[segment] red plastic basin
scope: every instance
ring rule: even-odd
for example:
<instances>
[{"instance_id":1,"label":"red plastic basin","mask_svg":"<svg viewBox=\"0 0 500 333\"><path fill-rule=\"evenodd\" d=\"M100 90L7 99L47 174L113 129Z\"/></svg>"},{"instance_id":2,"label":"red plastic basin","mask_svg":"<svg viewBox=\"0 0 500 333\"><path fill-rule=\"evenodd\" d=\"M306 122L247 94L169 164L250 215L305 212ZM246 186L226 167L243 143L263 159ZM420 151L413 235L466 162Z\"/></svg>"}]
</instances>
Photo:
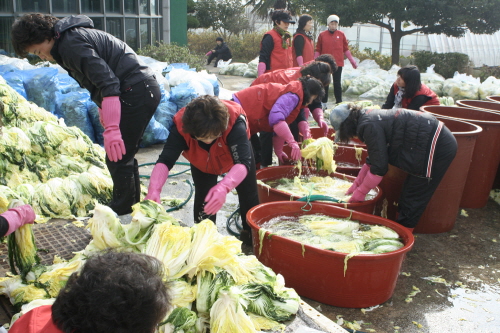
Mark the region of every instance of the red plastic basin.
<instances>
[{"instance_id":1,"label":"red plastic basin","mask_svg":"<svg viewBox=\"0 0 500 333\"><path fill-rule=\"evenodd\" d=\"M392 221L376 216L321 203L313 203L311 210L306 212L302 211L303 202L294 202L287 201L261 204L250 209L247 214L247 220L251 228L254 241L254 253L263 264L271 268L285 278L286 286L294 288L300 296L306 297L322 303L340 307L357 308L371 307L385 302L392 296L405 254L412 248L414 241L413 235L408 229ZM295 216L318 213L334 217L348 218L367 224L384 225L396 231L400 236L405 246L395 251L376 255L357 255L347 260L347 268L344 276L344 262L346 254L332 251L324 250L299 243L289 239L267 233L263 239L261 252L259 233L260 225L277 216Z\"/></svg>"},{"instance_id":2,"label":"red plastic basin","mask_svg":"<svg viewBox=\"0 0 500 333\"><path fill-rule=\"evenodd\" d=\"M500 96L488 96L485 98L489 101L500 103Z\"/></svg>"},{"instance_id":3,"label":"red plastic basin","mask_svg":"<svg viewBox=\"0 0 500 333\"><path fill-rule=\"evenodd\" d=\"M457 100L456 103L458 106L463 107L478 109L487 109L485 110L500 112L500 103L492 101L474 100Z\"/></svg>"},{"instance_id":4,"label":"red plastic basin","mask_svg":"<svg viewBox=\"0 0 500 333\"><path fill-rule=\"evenodd\" d=\"M283 178L288 178L292 179L296 176L298 176L298 170L293 166L275 166L257 170L256 174L257 180L260 180L265 183ZM298 200L300 197L296 196L292 196L288 193L273 188L269 188L258 183L258 189L259 201L262 203L280 201ZM374 212L375 205L382 196L382 191L377 187L378 194L373 199L358 203L336 203L332 202L327 204L351 209L360 212L371 214ZM331 174L325 171L316 171L316 169L304 167L302 169L302 174L310 174L324 177L327 176L334 177L342 179L346 179L352 182L355 180L355 177L337 173Z\"/></svg>"},{"instance_id":5,"label":"red plastic basin","mask_svg":"<svg viewBox=\"0 0 500 333\"><path fill-rule=\"evenodd\" d=\"M477 109L461 107L437 106L424 106L420 109L440 117L454 118L480 126L483 130L477 137L471 163L461 201L460 206L466 208L481 208L485 206L488 200L490 191L492 187L500 161L500 112L495 112L484 109Z\"/></svg>"}]
</instances>

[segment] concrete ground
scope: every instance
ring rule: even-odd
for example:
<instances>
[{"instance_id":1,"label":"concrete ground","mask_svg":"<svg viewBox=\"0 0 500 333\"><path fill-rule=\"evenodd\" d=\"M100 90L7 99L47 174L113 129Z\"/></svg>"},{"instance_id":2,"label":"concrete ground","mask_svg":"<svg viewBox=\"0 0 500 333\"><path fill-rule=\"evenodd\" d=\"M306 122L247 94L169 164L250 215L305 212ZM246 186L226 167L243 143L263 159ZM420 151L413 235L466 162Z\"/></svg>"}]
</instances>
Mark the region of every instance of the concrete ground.
<instances>
[{"instance_id":1,"label":"concrete ground","mask_svg":"<svg viewBox=\"0 0 500 333\"><path fill-rule=\"evenodd\" d=\"M344 321L344 328L347 322L357 322L360 326L357 331L364 332L408 333L419 332L500 332L500 234L500 206L491 199L484 208L464 211L468 216L458 215L454 229L449 232L438 234L415 234L415 244L404 260L393 296L386 302L376 307L368 309L354 309L334 307L316 302L307 298L303 299L321 313L335 322ZM189 186L182 180L191 178L189 173L169 178L161 196L185 199L189 192ZM253 79L240 77L219 75L219 79L223 89L223 95L231 95L225 90L234 91L247 87ZM237 196L230 194L226 203L218 216L217 225L220 232L227 234L227 219L237 207ZM140 163L154 162L161 151L162 145L141 149L138 158ZM192 199L184 208L172 214L188 225L193 224ZM140 174L148 174L152 167L143 167ZM173 171L186 169L186 166L176 166ZM335 281L331 281L331 288L335 288ZM213 66L207 70L214 72ZM248 254L252 249L246 248Z\"/></svg>"}]
</instances>

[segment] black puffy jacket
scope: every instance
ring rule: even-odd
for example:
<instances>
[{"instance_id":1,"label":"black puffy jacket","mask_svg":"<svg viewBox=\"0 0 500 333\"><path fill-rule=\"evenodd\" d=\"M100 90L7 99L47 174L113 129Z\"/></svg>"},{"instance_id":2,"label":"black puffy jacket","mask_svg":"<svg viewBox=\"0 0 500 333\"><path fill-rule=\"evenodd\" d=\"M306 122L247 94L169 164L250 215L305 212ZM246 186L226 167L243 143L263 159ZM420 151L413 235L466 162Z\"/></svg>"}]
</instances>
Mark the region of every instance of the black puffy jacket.
<instances>
[{"instance_id":1,"label":"black puffy jacket","mask_svg":"<svg viewBox=\"0 0 500 333\"><path fill-rule=\"evenodd\" d=\"M370 171L374 174L382 176L387 173L389 163L411 174L422 177L430 177L429 161L432 164L431 150L435 144L439 133L438 129L439 121L429 113L404 109L393 109L389 110L379 109L366 109L361 111L358 119L357 132L358 138L367 145L368 155L367 163L371 166Z\"/></svg>"},{"instance_id":2,"label":"black puffy jacket","mask_svg":"<svg viewBox=\"0 0 500 333\"><path fill-rule=\"evenodd\" d=\"M154 74L151 69L144 65L140 64L137 55L127 44L108 33L94 28L92 20L84 15L73 15L60 20L54 25L55 35L55 42L51 54L58 64L64 68L81 86L89 91L94 102L100 106L103 97L112 96L118 96L131 86Z\"/></svg>"}]
</instances>

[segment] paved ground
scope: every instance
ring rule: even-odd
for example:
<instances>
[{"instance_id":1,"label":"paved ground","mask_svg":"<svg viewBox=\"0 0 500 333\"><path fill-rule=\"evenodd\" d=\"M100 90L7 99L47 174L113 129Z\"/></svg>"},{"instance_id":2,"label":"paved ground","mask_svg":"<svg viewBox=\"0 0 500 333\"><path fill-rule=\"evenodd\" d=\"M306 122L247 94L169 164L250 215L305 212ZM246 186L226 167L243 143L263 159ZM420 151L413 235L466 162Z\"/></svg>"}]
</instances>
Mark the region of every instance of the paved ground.
<instances>
[{"instance_id":1,"label":"paved ground","mask_svg":"<svg viewBox=\"0 0 500 333\"><path fill-rule=\"evenodd\" d=\"M366 311L328 306L308 299L306 301L327 317L336 322L339 318L351 322L357 321L362 324L358 331L367 332L409 333L418 332L500 332L500 246L500 206L491 199L484 208L467 210L468 217L458 215L454 230L440 234L417 234L414 246L404 261L394 294L391 299L377 307ZM187 197L188 186L180 180L190 178L189 173L181 176L168 178L169 185L164 187L162 195L183 198ZM226 221L237 205L236 196L230 195L228 200L217 220L218 230L227 234ZM248 78L219 75L223 88L230 90L237 90L247 87L252 80ZM161 150L161 145L141 150L139 156L142 163L154 161ZM189 225L192 224L192 204L188 203L182 210L172 213ZM412 292L416 292L410 303L406 301ZM425 278L439 277L443 279L431 281ZM335 288L336 281L331 281L331 288ZM146 167L141 173L149 172Z\"/></svg>"}]
</instances>

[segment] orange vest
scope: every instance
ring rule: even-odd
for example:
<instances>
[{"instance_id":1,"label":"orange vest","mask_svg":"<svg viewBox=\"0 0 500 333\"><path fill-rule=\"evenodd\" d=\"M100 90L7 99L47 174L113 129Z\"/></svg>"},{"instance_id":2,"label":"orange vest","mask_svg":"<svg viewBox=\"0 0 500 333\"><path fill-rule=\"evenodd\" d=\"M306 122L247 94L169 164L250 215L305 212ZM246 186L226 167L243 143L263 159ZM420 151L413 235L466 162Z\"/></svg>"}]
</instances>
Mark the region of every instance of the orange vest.
<instances>
[{"instance_id":1,"label":"orange vest","mask_svg":"<svg viewBox=\"0 0 500 333\"><path fill-rule=\"evenodd\" d=\"M432 98L422 105L440 105L440 103L437 95L428 87L424 84L421 84L421 86L420 90L416 92L414 96L411 98L403 98L402 101L402 108L407 108L413 98L420 95L424 95ZM394 83L394 94L396 94L399 90L398 86Z\"/></svg>"},{"instance_id":2,"label":"orange vest","mask_svg":"<svg viewBox=\"0 0 500 333\"><path fill-rule=\"evenodd\" d=\"M301 33L296 33L296 35L299 35L303 37L304 41L304 46L302 52L303 62L304 64L313 60L314 60L314 47L313 40L306 35ZM294 46L292 51L293 57L293 65L295 66L299 66L296 59L297 57L295 52L295 48Z\"/></svg>"},{"instance_id":3,"label":"orange vest","mask_svg":"<svg viewBox=\"0 0 500 333\"><path fill-rule=\"evenodd\" d=\"M9 332L16 333L63 333L63 331L57 328L55 324L52 320L52 316L51 305L44 305L33 309L23 315L17 320L15 322L9 330Z\"/></svg>"},{"instance_id":4,"label":"orange vest","mask_svg":"<svg viewBox=\"0 0 500 333\"><path fill-rule=\"evenodd\" d=\"M291 67L293 68L275 70L267 73L262 74L253 81L250 86L267 83L274 83L287 84L292 81L296 80L302 76L300 71L302 67Z\"/></svg>"},{"instance_id":5,"label":"orange vest","mask_svg":"<svg viewBox=\"0 0 500 333\"><path fill-rule=\"evenodd\" d=\"M270 35L273 39L274 47L270 57L270 70L265 71L268 72L278 69L285 69L293 67L292 48L291 37L287 42L288 48L284 49L282 46L282 38L280 34L273 29L265 33Z\"/></svg>"},{"instance_id":6,"label":"orange vest","mask_svg":"<svg viewBox=\"0 0 500 333\"><path fill-rule=\"evenodd\" d=\"M187 160L197 168L202 171L209 174L221 175L229 171L234 164L231 153L227 141L227 137L240 114L247 117L242 107L236 102L225 100L221 100L226 106L230 115L227 129L223 132L221 137L217 138L208 151L199 146L199 141L194 138L189 134L183 132L182 127L182 117L185 111L185 107L178 111L174 118L174 123L179 133L183 136L188 147L182 154ZM250 133L248 123L247 124L247 137L250 138Z\"/></svg>"},{"instance_id":7,"label":"orange vest","mask_svg":"<svg viewBox=\"0 0 500 333\"><path fill-rule=\"evenodd\" d=\"M270 132L274 131L269 123L269 115L273 106L279 97L289 92L296 94L299 98L299 102L286 118L285 120L288 125L296 119L303 104L303 92L302 83L297 80L284 85L276 83L271 83L256 85L242 90L234 94L241 104L246 113L250 129L250 134L253 135L261 131Z\"/></svg>"}]
</instances>

